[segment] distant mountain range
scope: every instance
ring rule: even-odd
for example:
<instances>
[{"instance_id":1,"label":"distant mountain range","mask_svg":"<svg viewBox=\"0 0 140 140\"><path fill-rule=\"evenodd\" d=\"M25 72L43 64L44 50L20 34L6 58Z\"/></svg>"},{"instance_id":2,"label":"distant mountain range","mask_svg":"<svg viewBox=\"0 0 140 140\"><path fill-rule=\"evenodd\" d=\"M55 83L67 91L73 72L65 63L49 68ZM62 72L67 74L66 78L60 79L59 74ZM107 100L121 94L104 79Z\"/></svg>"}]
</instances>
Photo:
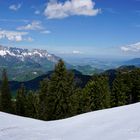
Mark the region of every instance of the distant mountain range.
<instances>
[{"instance_id":1,"label":"distant mountain range","mask_svg":"<svg viewBox=\"0 0 140 140\"><path fill-rule=\"evenodd\" d=\"M8 47L2 46L0 44L0 73L4 67L5 68L6 68L8 72L8 75L10 80L14 80L23 81L32 79L53 69L55 64L57 63L60 58L61 57L58 57L53 54L48 53L46 50L35 49L31 50L25 49Z\"/></svg>"},{"instance_id":2,"label":"distant mountain range","mask_svg":"<svg viewBox=\"0 0 140 140\"><path fill-rule=\"evenodd\" d=\"M136 58L129 60L124 63L126 65L134 65L138 67L140 67L140 58Z\"/></svg>"},{"instance_id":3,"label":"distant mountain range","mask_svg":"<svg viewBox=\"0 0 140 140\"><path fill-rule=\"evenodd\" d=\"M27 81L22 82L16 81L9 81L10 88L13 93L15 93L16 90L20 88L22 84L26 87L27 90L37 90L39 88L40 84L41 81L46 78L50 78L51 75L53 71L51 71L46 74L40 75L42 76L37 77L34 79ZM73 72L74 76L74 80L76 85L80 87L84 87L91 78L91 76L85 75L84 75L80 72L76 70L69 70ZM0 80L0 84L1 86L1 82Z\"/></svg>"},{"instance_id":4,"label":"distant mountain range","mask_svg":"<svg viewBox=\"0 0 140 140\"><path fill-rule=\"evenodd\" d=\"M47 50L35 49L31 50L27 49L17 48L7 47L0 45L0 76L3 69L3 68L7 68L8 77L10 81L28 81L33 79L37 77L48 73L48 72L53 70L55 65L58 61L61 58L53 54L50 54ZM67 68L69 69L73 69L77 70L83 74L86 75L92 75L96 73L101 73L109 69L112 69L117 68L121 66L123 67L131 65L138 67L140 67L140 58L137 58L126 61L122 61L116 62L118 61L100 60L92 58L80 58L75 60L71 60L73 61L68 63L65 62Z\"/></svg>"},{"instance_id":5,"label":"distant mountain range","mask_svg":"<svg viewBox=\"0 0 140 140\"><path fill-rule=\"evenodd\" d=\"M12 92L13 93L14 93L18 90L23 83L24 85L25 86L27 90L38 90L40 85L40 83L43 79L47 78L51 78L50 77L53 72L54 71L51 71L47 73L37 77L34 79L27 81L22 82L16 81L9 81L10 88ZM137 69L137 67L133 66L122 66L116 69L111 69L106 71L100 74L107 75L108 75L109 81L109 85L112 86L112 83L115 78L117 73L119 72L124 73L129 72L135 69ZM83 88L92 77L93 76L85 75L84 75L80 72L76 70L70 70L72 71L74 75L74 79L76 86L81 87ZM0 84L1 86L1 82L0 80Z\"/></svg>"}]
</instances>

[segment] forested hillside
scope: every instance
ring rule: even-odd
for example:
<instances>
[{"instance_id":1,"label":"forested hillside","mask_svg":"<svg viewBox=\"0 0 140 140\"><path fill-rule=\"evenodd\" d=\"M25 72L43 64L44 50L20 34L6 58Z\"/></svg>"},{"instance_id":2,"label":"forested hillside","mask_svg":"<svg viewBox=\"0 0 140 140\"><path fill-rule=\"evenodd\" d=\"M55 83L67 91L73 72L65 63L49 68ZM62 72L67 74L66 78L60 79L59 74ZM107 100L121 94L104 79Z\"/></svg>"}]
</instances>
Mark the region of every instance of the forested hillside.
<instances>
[{"instance_id":1,"label":"forested hillside","mask_svg":"<svg viewBox=\"0 0 140 140\"><path fill-rule=\"evenodd\" d=\"M12 97L11 91L9 85L6 70L3 70L0 99L0 109L1 111L15 114L23 116L30 117L43 120L56 120L66 118L77 115L82 113L114 107L135 103L140 101L140 69L136 68L132 69L120 69L116 71L112 71L111 74L107 72L97 75L93 75L91 79L87 83L84 87L82 87L76 84L73 72L66 69L66 67L63 61L59 59L58 65L57 63L53 72L50 76L45 78L40 82L38 90L27 90L26 85L22 84L16 93L16 97Z\"/></svg>"}]
</instances>

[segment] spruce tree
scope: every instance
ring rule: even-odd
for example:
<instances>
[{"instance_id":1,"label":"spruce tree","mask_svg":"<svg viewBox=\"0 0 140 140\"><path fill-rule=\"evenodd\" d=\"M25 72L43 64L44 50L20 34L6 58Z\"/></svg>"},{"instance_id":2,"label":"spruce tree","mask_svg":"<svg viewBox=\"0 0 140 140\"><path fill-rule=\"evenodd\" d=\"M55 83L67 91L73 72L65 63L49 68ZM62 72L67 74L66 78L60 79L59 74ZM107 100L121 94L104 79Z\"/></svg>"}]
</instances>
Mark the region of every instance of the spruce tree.
<instances>
[{"instance_id":1,"label":"spruce tree","mask_svg":"<svg viewBox=\"0 0 140 140\"><path fill-rule=\"evenodd\" d=\"M99 78L99 83L102 83L100 85L102 93L102 107L103 109L111 107L110 103L112 103L110 101L111 97L111 93L109 84L109 80L107 76L105 75L101 75Z\"/></svg>"},{"instance_id":2,"label":"spruce tree","mask_svg":"<svg viewBox=\"0 0 140 140\"><path fill-rule=\"evenodd\" d=\"M17 92L16 99L16 112L17 114L22 116L26 116L26 93L24 85L22 84L20 88Z\"/></svg>"},{"instance_id":3,"label":"spruce tree","mask_svg":"<svg viewBox=\"0 0 140 140\"><path fill-rule=\"evenodd\" d=\"M60 59L58 63L55 67L54 73L52 75L49 84L49 88L48 86L49 92L47 98L48 109L49 119L58 119L65 118L71 116L71 96L73 95L74 89L74 78L72 73L66 70L66 68L64 62L61 60Z\"/></svg>"},{"instance_id":4,"label":"spruce tree","mask_svg":"<svg viewBox=\"0 0 140 140\"><path fill-rule=\"evenodd\" d=\"M40 120L39 115L39 103L38 94L35 93L37 92L29 91L27 95L26 96L26 108L25 113L26 111L26 116L33 118L39 118ZM43 119L42 117L41 119Z\"/></svg>"},{"instance_id":5,"label":"spruce tree","mask_svg":"<svg viewBox=\"0 0 140 140\"><path fill-rule=\"evenodd\" d=\"M0 101L1 105L1 111L2 111L10 113L12 112L12 105L11 98L10 87L9 87L7 74L5 68L2 73L2 78L1 93L1 97Z\"/></svg>"},{"instance_id":6,"label":"spruce tree","mask_svg":"<svg viewBox=\"0 0 140 140\"><path fill-rule=\"evenodd\" d=\"M140 101L140 69L136 69L132 71L131 70L131 74L130 72L129 74L131 78L130 79L131 83L130 90L130 94L129 95L131 96L131 100L130 103L135 103L139 101Z\"/></svg>"},{"instance_id":7,"label":"spruce tree","mask_svg":"<svg viewBox=\"0 0 140 140\"><path fill-rule=\"evenodd\" d=\"M49 116L48 108L50 107L48 103L47 105L49 98L48 93L48 89L49 79L48 78L44 79L44 80L40 82L40 87L39 94L38 99L39 97L39 108L38 106L39 112L39 119L46 120L48 120Z\"/></svg>"},{"instance_id":8,"label":"spruce tree","mask_svg":"<svg viewBox=\"0 0 140 140\"><path fill-rule=\"evenodd\" d=\"M1 99L1 90L0 93L0 112L2 110Z\"/></svg>"},{"instance_id":9,"label":"spruce tree","mask_svg":"<svg viewBox=\"0 0 140 140\"><path fill-rule=\"evenodd\" d=\"M73 116L83 113L82 102L82 89L77 87L78 88L75 88L74 92L70 98L70 100L71 106L70 104L71 108L71 115Z\"/></svg>"},{"instance_id":10,"label":"spruce tree","mask_svg":"<svg viewBox=\"0 0 140 140\"><path fill-rule=\"evenodd\" d=\"M86 112L96 110L107 108L111 107L110 106L110 90L108 82L108 78L107 77L102 75L101 76L95 75L97 76L94 76L92 80L89 81L83 90L83 106L84 112Z\"/></svg>"},{"instance_id":11,"label":"spruce tree","mask_svg":"<svg viewBox=\"0 0 140 140\"><path fill-rule=\"evenodd\" d=\"M124 74L122 75L123 74L118 74L116 78L113 82L112 92L111 97L111 103L112 107L120 106L123 105L127 104L127 94L129 90L128 86L125 82L124 84L124 76L125 78Z\"/></svg>"}]
</instances>

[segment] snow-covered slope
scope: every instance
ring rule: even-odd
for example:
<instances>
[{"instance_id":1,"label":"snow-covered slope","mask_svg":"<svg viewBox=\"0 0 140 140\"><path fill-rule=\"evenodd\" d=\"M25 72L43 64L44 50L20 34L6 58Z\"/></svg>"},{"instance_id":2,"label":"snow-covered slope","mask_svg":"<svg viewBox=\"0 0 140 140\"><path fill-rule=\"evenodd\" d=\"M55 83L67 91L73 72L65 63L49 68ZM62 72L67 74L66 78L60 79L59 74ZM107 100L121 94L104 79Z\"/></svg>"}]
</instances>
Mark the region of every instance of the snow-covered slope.
<instances>
[{"instance_id":1,"label":"snow-covered slope","mask_svg":"<svg viewBox=\"0 0 140 140\"><path fill-rule=\"evenodd\" d=\"M104 110L88 113L67 119L63 120L47 122L16 116L0 112L0 140L140 140L140 103L136 103L138 104L134 104L126 106L110 109Z\"/></svg>"}]
</instances>

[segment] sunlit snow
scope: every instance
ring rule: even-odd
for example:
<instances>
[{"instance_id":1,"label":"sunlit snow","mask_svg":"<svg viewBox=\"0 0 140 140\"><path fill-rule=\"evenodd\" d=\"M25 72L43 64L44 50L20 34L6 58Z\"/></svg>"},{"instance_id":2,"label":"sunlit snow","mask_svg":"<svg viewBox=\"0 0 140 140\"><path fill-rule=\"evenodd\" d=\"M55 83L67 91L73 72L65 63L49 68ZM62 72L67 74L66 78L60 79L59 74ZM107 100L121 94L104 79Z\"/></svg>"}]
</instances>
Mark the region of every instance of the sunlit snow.
<instances>
[{"instance_id":1,"label":"sunlit snow","mask_svg":"<svg viewBox=\"0 0 140 140\"><path fill-rule=\"evenodd\" d=\"M104 110L88 113L74 117L62 120L46 122L28 118L21 117L0 112L0 140L140 140L140 103L135 104L111 109Z\"/></svg>"}]
</instances>

